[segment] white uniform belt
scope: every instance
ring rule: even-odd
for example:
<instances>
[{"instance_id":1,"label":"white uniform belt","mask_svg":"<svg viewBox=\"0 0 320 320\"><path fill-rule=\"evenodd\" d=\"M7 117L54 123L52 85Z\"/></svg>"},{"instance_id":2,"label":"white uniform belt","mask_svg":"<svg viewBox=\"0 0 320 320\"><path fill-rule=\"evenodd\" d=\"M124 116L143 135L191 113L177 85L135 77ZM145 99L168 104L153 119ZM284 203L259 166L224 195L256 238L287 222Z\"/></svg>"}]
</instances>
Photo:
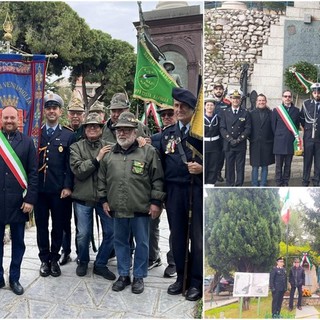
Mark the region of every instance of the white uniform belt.
<instances>
[{"instance_id":1,"label":"white uniform belt","mask_svg":"<svg viewBox=\"0 0 320 320\"><path fill-rule=\"evenodd\" d=\"M220 137L218 134L217 136L211 137L204 137L204 141L214 141L219 139Z\"/></svg>"}]
</instances>

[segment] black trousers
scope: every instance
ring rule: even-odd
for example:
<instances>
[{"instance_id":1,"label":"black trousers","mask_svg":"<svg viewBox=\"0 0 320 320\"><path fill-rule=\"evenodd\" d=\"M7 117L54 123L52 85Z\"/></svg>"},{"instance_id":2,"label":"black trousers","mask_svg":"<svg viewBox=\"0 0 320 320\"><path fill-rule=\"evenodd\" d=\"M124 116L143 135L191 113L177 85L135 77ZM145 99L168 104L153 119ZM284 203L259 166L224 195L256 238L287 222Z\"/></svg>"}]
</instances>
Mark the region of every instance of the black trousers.
<instances>
[{"instance_id":1,"label":"black trousers","mask_svg":"<svg viewBox=\"0 0 320 320\"><path fill-rule=\"evenodd\" d=\"M314 170L313 185L315 186L319 186L320 180L320 143L316 143L304 141L304 145L303 166L303 186L308 186L310 182L310 176L312 164L313 161L314 163Z\"/></svg>"},{"instance_id":2,"label":"black trousers","mask_svg":"<svg viewBox=\"0 0 320 320\"><path fill-rule=\"evenodd\" d=\"M42 262L58 261L60 257L59 252L62 244L63 228L65 209L64 209L69 198L60 199L60 194L39 193L38 197L38 201L34 208L35 218L37 230L37 242L39 250L39 257ZM51 232L49 237L49 218L51 215Z\"/></svg>"},{"instance_id":3,"label":"black trousers","mask_svg":"<svg viewBox=\"0 0 320 320\"><path fill-rule=\"evenodd\" d=\"M275 177L277 186L288 186L288 184L290 179L291 171L291 165L293 157L293 155L292 154L286 155L282 155L276 154L275 157L276 166L275 171Z\"/></svg>"},{"instance_id":4,"label":"black trousers","mask_svg":"<svg viewBox=\"0 0 320 320\"><path fill-rule=\"evenodd\" d=\"M226 162L226 185L229 186L242 186L244 181L245 159L246 150L236 151L234 151L230 150L232 151L227 151L225 152Z\"/></svg>"},{"instance_id":5,"label":"black trousers","mask_svg":"<svg viewBox=\"0 0 320 320\"><path fill-rule=\"evenodd\" d=\"M220 150L216 150L218 151L206 152L205 155L205 184L215 184L217 180L218 173L220 172L221 175L221 173L220 164L222 155L222 151Z\"/></svg>"},{"instance_id":6,"label":"black trousers","mask_svg":"<svg viewBox=\"0 0 320 320\"><path fill-rule=\"evenodd\" d=\"M71 253L71 228L72 208L72 199L73 198L70 197L66 198L65 206L64 211L65 209L63 224L63 232L62 249L65 254L68 255Z\"/></svg>"},{"instance_id":7,"label":"black trousers","mask_svg":"<svg viewBox=\"0 0 320 320\"><path fill-rule=\"evenodd\" d=\"M276 290L272 292L272 316L273 318L276 316L280 315L281 309L284 293L286 291L282 291Z\"/></svg>"},{"instance_id":8,"label":"black trousers","mask_svg":"<svg viewBox=\"0 0 320 320\"><path fill-rule=\"evenodd\" d=\"M187 236L189 209L189 201L190 185L185 183L181 184L175 183L167 183L166 186L167 197L166 204L167 215L172 238L172 246L173 256L175 261L177 274L177 281L183 282L183 277L184 275L187 245ZM203 246L202 242L203 232L203 206L202 202L203 196L203 187L195 184L193 186L193 200L190 233L190 250L188 255L187 270L187 285L190 287L194 287L202 291L203 277Z\"/></svg>"},{"instance_id":9,"label":"black trousers","mask_svg":"<svg viewBox=\"0 0 320 320\"><path fill-rule=\"evenodd\" d=\"M298 291L298 298L297 307L301 307L302 301L302 285L300 286L291 286L290 293L289 307L292 308L293 308L293 307L294 294L297 288Z\"/></svg>"}]
</instances>

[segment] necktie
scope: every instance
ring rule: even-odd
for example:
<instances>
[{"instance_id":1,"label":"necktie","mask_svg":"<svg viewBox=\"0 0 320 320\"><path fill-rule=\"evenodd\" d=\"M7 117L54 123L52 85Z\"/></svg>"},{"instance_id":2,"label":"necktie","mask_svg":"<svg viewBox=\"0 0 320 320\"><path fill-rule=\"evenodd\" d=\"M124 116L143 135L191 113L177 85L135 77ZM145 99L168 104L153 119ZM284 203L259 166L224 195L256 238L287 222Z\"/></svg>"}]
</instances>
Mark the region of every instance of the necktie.
<instances>
[{"instance_id":1,"label":"necktie","mask_svg":"<svg viewBox=\"0 0 320 320\"><path fill-rule=\"evenodd\" d=\"M50 137L53 135L54 129L50 127L50 128L47 129L47 135Z\"/></svg>"},{"instance_id":2,"label":"necktie","mask_svg":"<svg viewBox=\"0 0 320 320\"><path fill-rule=\"evenodd\" d=\"M236 108L234 111L234 115L236 115L238 110Z\"/></svg>"},{"instance_id":3,"label":"necktie","mask_svg":"<svg viewBox=\"0 0 320 320\"><path fill-rule=\"evenodd\" d=\"M187 128L186 125L185 127L184 125L181 129L181 134L183 138L186 134Z\"/></svg>"}]
</instances>

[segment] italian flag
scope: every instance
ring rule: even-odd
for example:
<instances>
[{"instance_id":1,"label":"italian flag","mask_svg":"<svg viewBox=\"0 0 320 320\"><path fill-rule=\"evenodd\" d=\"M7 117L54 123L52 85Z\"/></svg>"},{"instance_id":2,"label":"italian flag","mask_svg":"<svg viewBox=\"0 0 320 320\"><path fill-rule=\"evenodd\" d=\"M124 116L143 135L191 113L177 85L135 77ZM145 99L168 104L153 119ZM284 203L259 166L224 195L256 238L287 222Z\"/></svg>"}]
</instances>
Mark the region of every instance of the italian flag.
<instances>
[{"instance_id":1,"label":"italian flag","mask_svg":"<svg viewBox=\"0 0 320 320\"><path fill-rule=\"evenodd\" d=\"M281 217L284 223L287 225L290 219L290 212L289 195L289 189L288 189L285 197L284 200L283 206L281 212Z\"/></svg>"}]
</instances>

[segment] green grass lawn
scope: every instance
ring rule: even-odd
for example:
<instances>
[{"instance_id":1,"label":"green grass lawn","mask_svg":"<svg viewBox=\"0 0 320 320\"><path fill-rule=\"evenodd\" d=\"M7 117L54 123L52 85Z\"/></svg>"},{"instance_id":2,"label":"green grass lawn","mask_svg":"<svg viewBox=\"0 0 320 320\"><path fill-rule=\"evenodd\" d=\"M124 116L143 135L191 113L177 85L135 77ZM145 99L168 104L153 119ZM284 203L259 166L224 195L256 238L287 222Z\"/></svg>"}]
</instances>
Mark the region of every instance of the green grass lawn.
<instances>
[{"instance_id":1,"label":"green grass lawn","mask_svg":"<svg viewBox=\"0 0 320 320\"><path fill-rule=\"evenodd\" d=\"M258 319L268 319L272 318L271 309L271 302L272 299L271 296L265 298L261 298L260 303L260 311L258 316L258 298L250 298L250 309L242 312L242 318L247 319L253 318ZM205 311L204 316L206 318L223 318L236 319L240 317L240 308L239 310L240 303L237 302L232 304L207 310ZM286 308L282 308L281 317L286 319L295 318L295 309L290 312Z\"/></svg>"}]
</instances>

